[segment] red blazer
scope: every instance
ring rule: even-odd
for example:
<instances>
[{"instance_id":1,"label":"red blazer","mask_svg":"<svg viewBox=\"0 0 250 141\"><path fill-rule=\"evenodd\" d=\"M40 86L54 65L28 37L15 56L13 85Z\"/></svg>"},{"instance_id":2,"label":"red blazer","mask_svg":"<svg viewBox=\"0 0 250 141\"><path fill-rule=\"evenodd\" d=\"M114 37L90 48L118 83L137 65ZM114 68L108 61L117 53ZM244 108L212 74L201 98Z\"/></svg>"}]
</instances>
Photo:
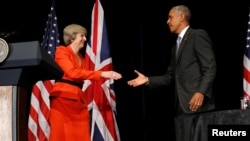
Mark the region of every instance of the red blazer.
<instances>
[{"instance_id":1,"label":"red blazer","mask_svg":"<svg viewBox=\"0 0 250 141\"><path fill-rule=\"evenodd\" d=\"M102 79L101 76L101 71L98 71L86 70L84 64L85 66L85 61L83 57L81 55L81 64L79 64L79 63L76 56L70 46L59 46L56 48L55 57L55 62L60 66L64 73L61 79L65 79L70 80L76 82L83 82L87 79L98 80ZM67 98L72 99L78 99L82 97L83 91L78 87L67 83L61 82L56 82L53 87L53 88L50 92L50 96L54 96Z\"/></svg>"}]
</instances>

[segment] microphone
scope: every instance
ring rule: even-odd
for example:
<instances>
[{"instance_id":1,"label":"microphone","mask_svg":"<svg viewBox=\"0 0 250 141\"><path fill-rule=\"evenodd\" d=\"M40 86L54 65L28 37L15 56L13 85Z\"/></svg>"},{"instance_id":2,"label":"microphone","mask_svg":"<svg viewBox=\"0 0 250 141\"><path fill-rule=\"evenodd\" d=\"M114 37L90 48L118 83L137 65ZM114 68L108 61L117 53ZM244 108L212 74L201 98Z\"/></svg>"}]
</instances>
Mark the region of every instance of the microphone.
<instances>
[{"instance_id":1,"label":"microphone","mask_svg":"<svg viewBox=\"0 0 250 141\"><path fill-rule=\"evenodd\" d=\"M12 36L16 35L17 31L13 31L11 32L0 32L0 37L6 39Z\"/></svg>"}]
</instances>

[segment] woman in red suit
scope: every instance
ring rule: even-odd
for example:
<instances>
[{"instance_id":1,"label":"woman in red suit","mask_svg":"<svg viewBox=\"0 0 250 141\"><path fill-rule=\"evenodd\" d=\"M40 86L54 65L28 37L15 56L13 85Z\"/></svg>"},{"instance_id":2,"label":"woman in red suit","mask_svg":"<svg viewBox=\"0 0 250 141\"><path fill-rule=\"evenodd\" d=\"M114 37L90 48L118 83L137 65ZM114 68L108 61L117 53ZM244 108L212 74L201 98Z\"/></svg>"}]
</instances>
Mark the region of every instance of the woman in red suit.
<instances>
[{"instance_id":1,"label":"woman in red suit","mask_svg":"<svg viewBox=\"0 0 250 141\"><path fill-rule=\"evenodd\" d=\"M99 80L104 78L108 78L117 80L123 77L120 74L114 71L96 71L86 70L84 64L84 59L80 51L84 46L86 39L87 29L77 24L70 24L64 28L63 35L65 46L58 46L55 53L55 59L56 63L60 66L64 73L61 79L56 81L53 88L50 92L50 120L49 118L50 126L50 141L90 141L90 136L89 115L87 105L84 101L83 96L82 86L85 79Z\"/></svg>"}]
</instances>

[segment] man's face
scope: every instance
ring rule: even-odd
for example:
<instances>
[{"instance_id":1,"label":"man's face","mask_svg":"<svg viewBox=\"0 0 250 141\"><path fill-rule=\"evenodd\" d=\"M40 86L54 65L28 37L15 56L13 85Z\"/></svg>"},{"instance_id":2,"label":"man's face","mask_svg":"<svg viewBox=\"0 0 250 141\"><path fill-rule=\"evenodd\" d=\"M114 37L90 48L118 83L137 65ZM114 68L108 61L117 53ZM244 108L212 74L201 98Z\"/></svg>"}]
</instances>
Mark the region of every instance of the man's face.
<instances>
[{"instance_id":1,"label":"man's face","mask_svg":"<svg viewBox=\"0 0 250 141\"><path fill-rule=\"evenodd\" d=\"M168 17L167 23L171 32L174 33L178 34L179 32L179 28L183 19L183 15L181 13L177 11L172 9L173 10L170 10Z\"/></svg>"}]
</instances>

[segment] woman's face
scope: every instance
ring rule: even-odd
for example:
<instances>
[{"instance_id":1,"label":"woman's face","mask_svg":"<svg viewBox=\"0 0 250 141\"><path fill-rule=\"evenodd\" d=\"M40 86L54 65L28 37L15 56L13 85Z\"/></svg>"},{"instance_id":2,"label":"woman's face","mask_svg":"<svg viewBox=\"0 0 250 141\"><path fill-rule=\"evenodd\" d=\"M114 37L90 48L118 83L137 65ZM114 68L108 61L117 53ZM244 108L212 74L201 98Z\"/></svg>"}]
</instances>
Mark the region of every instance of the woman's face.
<instances>
[{"instance_id":1,"label":"woman's face","mask_svg":"<svg viewBox=\"0 0 250 141\"><path fill-rule=\"evenodd\" d=\"M81 48L85 46L84 45L87 39L85 34L83 33L77 33L76 36L75 40L71 43L73 43Z\"/></svg>"}]
</instances>

